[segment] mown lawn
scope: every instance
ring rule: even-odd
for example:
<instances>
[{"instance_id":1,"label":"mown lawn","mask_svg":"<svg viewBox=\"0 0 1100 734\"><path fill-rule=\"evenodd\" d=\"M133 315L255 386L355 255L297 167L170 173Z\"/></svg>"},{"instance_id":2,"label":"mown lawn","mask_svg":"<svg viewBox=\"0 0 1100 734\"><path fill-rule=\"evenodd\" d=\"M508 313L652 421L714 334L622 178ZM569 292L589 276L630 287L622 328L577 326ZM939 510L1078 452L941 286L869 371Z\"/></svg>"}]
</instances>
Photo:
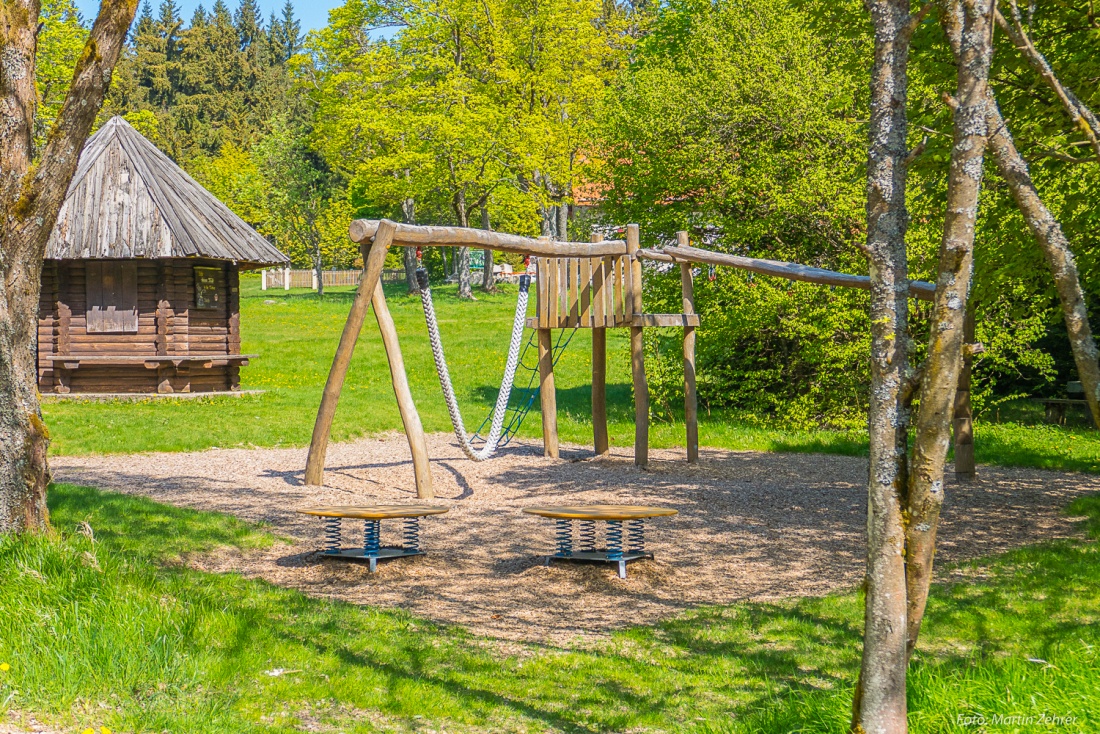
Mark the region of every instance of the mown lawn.
<instances>
[{"instance_id":1,"label":"mown lawn","mask_svg":"<svg viewBox=\"0 0 1100 734\"><path fill-rule=\"evenodd\" d=\"M500 643L403 613L313 599L263 582L193 571L178 561L191 553L264 546L273 541L265 530L222 515L173 508L137 498L61 484L51 491L55 535L0 539L0 719L17 722L32 714L70 731L161 732L439 731L688 732L843 732L858 664L861 606L858 593L696 610L657 626L623 630L597 646ZM941 569L922 639L911 673L911 720L913 732L1048 730L1089 733L1100 729L1100 504L1100 496L1077 500L1071 511L1086 516L1092 539L1045 544L952 569ZM997 716L1074 717L1062 726L996 726ZM987 718L986 728L962 727L966 716Z\"/></svg>"},{"instance_id":2,"label":"mown lawn","mask_svg":"<svg viewBox=\"0 0 1100 734\"><path fill-rule=\"evenodd\" d=\"M242 371L244 389L266 390L257 397L110 403L51 403L43 407L53 438L52 450L59 454L199 450L212 447L299 446L308 443L319 398L353 293L351 288L333 289L322 299L305 290L260 292L258 276L242 277L243 351L262 355ZM501 295L479 295L476 302L459 302L453 286L436 287L437 310L452 375L468 428L472 431L491 409L499 386L515 300L515 287L506 287ZM977 421L976 452L980 462L1100 473L1100 433L1085 427L1038 426L1034 408L1015 411L1005 423ZM369 315L333 427L334 439L343 440L401 428L378 331ZM862 432L783 430L729 412L702 413L700 435L703 446L738 449L866 454L866 438ZM418 298L405 295L400 285L387 288L388 299L401 336L411 387L427 431L450 432L450 425L434 370ZM556 367L560 435L565 442L590 443L590 332L579 329ZM613 445L630 446L633 441L633 413L629 371L628 336L623 329L608 332L609 429ZM683 446L683 423L658 421L651 428L651 444L656 447ZM520 434L538 438L540 427L537 401ZM516 383L526 385L522 368ZM527 365L534 366L533 353L528 354Z\"/></svg>"}]
</instances>

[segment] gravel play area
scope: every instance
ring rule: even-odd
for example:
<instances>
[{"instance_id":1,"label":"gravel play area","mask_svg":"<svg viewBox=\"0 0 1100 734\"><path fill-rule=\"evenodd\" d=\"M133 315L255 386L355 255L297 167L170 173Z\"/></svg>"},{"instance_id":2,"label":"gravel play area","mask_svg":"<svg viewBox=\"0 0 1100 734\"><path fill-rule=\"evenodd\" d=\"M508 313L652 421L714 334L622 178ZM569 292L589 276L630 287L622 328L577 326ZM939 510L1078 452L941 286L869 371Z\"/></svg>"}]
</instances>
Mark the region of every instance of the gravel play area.
<instances>
[{"instance_id":1,"label":"gravel play area","mask_svg":"<svg viewBox=\"0 0 1100 734\"><path fill-rule=\"evenodd\" d=\"M543 458L540 443L515 443L486 463L465 460L451 436L428 437L437 502L451 512L423 520L421 536L430 555L386 562L371 576L364 565L319 557L321 522L294 511L307 505L415 502L411 464L403 435L330 446L325 488L303 485L304 449L212 450L196 453L53 458L54 479L140 495L175 505L221 512L268 523L291 540L264 551L189 559L193 565L212 571L235 571L318 596L409 611L442 622L461 624L476 632L513 640L575 640L625 626L651 623L695 606L825 593L857 584L862 574L866 459L833 456L703 450L698 465L687 465L679 451L652 451L649 471L635 468L628 450L615 450L610 458L596 459L582 447L563 447L561 460ZM1100 477L981 466L977 482L959 486L950 473L937 561L948 564L1047 539L1074 535L1074 522L1061 511L1077 493L1100 491ZM520 512L526 505L591 503L660 505L677 509L680 515L651 522L647 542L657 560L632 563L626 580L617 579L612 567L542 563L553 546L552 522ZM398 523L383 523L383 542L397 542ZM357 536L359 524L348 521L345 538Z\"/></svg>"}]
</instances>

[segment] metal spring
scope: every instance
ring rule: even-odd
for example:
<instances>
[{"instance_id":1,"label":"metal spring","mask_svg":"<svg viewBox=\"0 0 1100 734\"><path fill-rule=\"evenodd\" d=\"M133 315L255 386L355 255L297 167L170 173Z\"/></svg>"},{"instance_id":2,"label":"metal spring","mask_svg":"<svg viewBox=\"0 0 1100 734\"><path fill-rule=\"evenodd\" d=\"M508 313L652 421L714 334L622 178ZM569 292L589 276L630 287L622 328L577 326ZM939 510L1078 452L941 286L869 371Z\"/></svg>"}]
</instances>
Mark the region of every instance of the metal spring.
<instances>
[{"instance_id":1,"label":"metal spring","mask_svg":"<svg viewBox=\"0 0 1100 734\"><path fill-rule=\"evenodd\" d=\"M411 517L405 518L402 539L403 537L403 546L405 550L412 551L419 551L419 543L420 517Z\"/></svg>"},{"instance_id":2,"label":"metal spring","mask_svg":"<svg viewBox=\"0 0 1100 734\"><path fill-rule=\"evenodd\" d=\"M365 520L364 525L364 553L369 556L371 555L378 556L380 548L380 520Z\"/></svg>"},{"instance_id":3,"label":"metal spring","mask_svg":"<svg viewBox=\"0 0 1100 734\"><path fill-rule=\"evenodd\" d=\"M607 525L606 539L607 547L606 551L608 560L621 560L623 555L623 550L622 546L623 534L622 522L618 520L608 520Z\"/></svg>"},{"instance_id":4,"label":"metal spring","mask_svg":"<svg viewBox=\"0 0 1100 734\"><path fill-rule=\"evenodd\" d=\"M567 556L572 555L573 550L572 537L572 520L560 518L556 520L556 533L557 551L559 555Z\"/></svg>"},{"instance_id":5,"label":"metal spring","mask_svg":"<svg viewBox=\"0 0 1100 734\"><path fill-rule=\"evenodd\" d=\"M644 552L645 540L645 519L634 519L627 522L627 553L640 553Z\"/></svg>"},{"instance_id":6,"label":"metal spring","mask_svg":"<svg viewBox=\"0 0 1100 734\"><path fill-rule=\"evenodd\" d=\"M580 521L579 534L579 543L581 551L594 551L596 540L596 525L595 521L589 520Z\"/></svg>"},{"instance_id":7,"label":"metal spring","mask_svg":"<svg viewBox=\"0 0 1100 734\"><path fill-rule=\"evenodd\" d=\"M341 518L335 517L323 517L324 548L323 552L326 554L339 554L341 547Z\"/></svg>"}]
</instances>

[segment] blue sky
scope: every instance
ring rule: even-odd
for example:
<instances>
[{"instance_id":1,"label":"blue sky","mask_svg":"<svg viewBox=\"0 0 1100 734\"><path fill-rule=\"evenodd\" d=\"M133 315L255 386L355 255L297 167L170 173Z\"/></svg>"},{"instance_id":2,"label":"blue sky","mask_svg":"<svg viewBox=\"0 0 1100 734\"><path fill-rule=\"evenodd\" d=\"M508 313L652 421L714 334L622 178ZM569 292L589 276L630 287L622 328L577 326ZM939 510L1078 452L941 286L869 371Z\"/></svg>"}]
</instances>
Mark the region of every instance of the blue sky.
<instances>
[{"instance_id":1,"label":"blue sky","mask_svg":"<svg viewBox=\"0 0 1100 734\"><path fill-rule=\"evenodd\" d=\"M342 4L342 0L294 0L294 4L304 32L322 27L327 23L328 11ZM100 0L77 0L77 4L86 21L90 23L98 12ZM266 22L272 11L279 15L286 0L257 0ZM188 20L201 0L177 0L177 4L181 7L181 16ZM224 0L231 10L235 10L239 0ZM203 0L201 4L209 11L215 0ZM149 0L155 13L161 0Z\"/></svg>"}]
</instances>

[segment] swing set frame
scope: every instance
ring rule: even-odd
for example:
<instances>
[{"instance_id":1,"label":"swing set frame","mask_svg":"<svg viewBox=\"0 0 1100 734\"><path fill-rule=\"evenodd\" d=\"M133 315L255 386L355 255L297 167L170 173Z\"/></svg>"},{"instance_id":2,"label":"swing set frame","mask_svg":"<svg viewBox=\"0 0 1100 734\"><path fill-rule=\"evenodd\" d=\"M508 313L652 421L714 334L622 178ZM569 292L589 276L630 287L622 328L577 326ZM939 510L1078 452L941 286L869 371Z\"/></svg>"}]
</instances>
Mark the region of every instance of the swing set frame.
<instances>
[{"instance_id":1,"label":"swing set frame","mask_svg":"<svg viewBox=\"0 0 1100 734\"><path fill-rule=\"evenodd\" d=\"M742 257L689 246L688 232L677 233L677 245L657 250L640 248L640 228L635 224L626 225L625 240L607 241L595 234L590 243L551 241L477 229L400 224L387 220L354 220L349 235L361 248L365 267L326 381L310 444L305 474L306 485L321 485L332 422L355 347L369 308L373 307L389 365L391 379L412 457L418 499L434 497L425 435L409 387L397 332L379 280L389 247L446 246L491 249L536 257L537 314L526 323L537 332L540 394L544 456L559 456L552 333L553 328L592 328L592 407L595 454L609 454L606 408L606 328L629 328L635 409L634 463L643 469L648 465L649 401L644 362L643 331L646 327L683 327L683 340L687 461L698 460L698 433L695 367L695 331L700 322L694 305L693 268L697 264L729 266L750 272L823 285L870 289L870 278L785 262ZM682 314L645 314L643 308L643 259L680 265ZM969 402L969 369L963 369L955 405L956 473L963 479L974 475L972 421ZM930 301L934 298L935 284L910 280L909 297Z\"/></svg>"}]
</instances>

